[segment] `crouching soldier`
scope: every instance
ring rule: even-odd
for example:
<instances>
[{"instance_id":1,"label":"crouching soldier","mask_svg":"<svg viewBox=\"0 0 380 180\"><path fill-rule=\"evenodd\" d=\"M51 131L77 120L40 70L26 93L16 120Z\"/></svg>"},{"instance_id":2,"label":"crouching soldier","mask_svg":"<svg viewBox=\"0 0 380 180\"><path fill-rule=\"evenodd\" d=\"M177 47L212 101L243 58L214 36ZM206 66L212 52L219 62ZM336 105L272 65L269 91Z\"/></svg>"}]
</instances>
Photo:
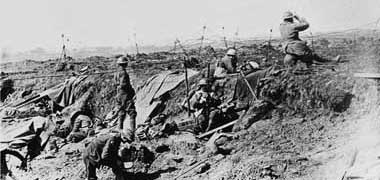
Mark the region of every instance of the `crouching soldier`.
<instances>
[{"instance_id":1,"label":"crouching soldier","mask_svg":"<svg viewBox=\"0 0 380 180\"><path fill-rule=\"evenodd\" d=\"M131 135L132 135L132 139L134 138L135 126L135 121L137 113L136 110L133 99L135 95L135 91L130 82L130 79L126 69L128 65L128 58L124 56L121 56L117 61L117 63L120 67L116 76L116 83L118 83L117 90L117 105L119 109L118 114L118 128ZM123 124L127 114L130 116L127 119L129 122L126 123L128 127L124 127Z\"/></svg>"},{"instance_id":2,"label":"crouching soldier","mask_svg":"<svg viewBox=\"0 0 380 180\"><path fill-rule=\"evenodd\" d=\"M217 97L214 92L210 92L210 88L208 84L207 79L201 79L198 85L198 89L191 98L190 101L190 108L196 112L194 112L195 118L198 124L199 130L203 132L215 128L216 125L221 116L221 110L217 107L221 104L221 100L217 98Z\"/></svg>"},{"instance_id":3,"label":"crouching soldier","mask_svg":"<svg viewBox=\"0 0 380 180\"><path fill-rule=\"evenodd\" d=\"M133 142L126 134L122 133L118 133L115 135L105 135L98 137L88 144L84 150L83 154L83 158L86 169L86 173L88 180L97 180L96 172L96 168L99 168L101 165L111 167L113 172L116 176L116 180L120 180L124 179L123 170L123 164L121 158L118 154L121 142Z\"/></svg>"}]
</instances>

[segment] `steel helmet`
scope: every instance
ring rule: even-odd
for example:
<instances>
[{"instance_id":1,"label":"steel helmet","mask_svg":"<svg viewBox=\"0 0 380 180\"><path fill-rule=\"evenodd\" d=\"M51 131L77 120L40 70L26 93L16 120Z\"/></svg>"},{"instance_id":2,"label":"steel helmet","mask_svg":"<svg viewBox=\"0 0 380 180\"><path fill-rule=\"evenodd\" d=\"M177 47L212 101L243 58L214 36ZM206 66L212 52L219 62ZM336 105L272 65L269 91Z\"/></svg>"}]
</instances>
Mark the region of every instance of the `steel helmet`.
<instances>
[{"instance_id":1,"label":"steel helmet","mask_svg":"<svg viewBox=\"0 0 380 180\"><path fill-rule=\"evenodd\" d=\"M294 16L292 12L288 11L284 12L282 19L283 17L283 20L293 18Z\"/></svg>"},{"instance_id":2,"label":"steel helmet","mask_svg":"<svg viewBox=\"0 0 380 180\"><path fill-rule=\"evenodd\" d=\"M258 69L259 68L259 64L253 61L249 61L248 64L254 69Z\"/></svg>"},{"instance_id":3,"label":"steel helmet","mask_svg":"<svg viewBox=\"0 0 380 180\"><path fill-rule=\"evenodd\" d=\"M198 86L202 86L203 84L203 86L208 85L207 81L208 80L204 78L200 80L198 84Z\"/></svg>"},{"instance_id":4,"label":"steel helmet","mask_svg":"<svg viewBox=\"0 0 380 180\"><path fill-rule=\"evenodd\" d=\"M236 56L236 50L232 48L228 50L226 54L232 56Z\"/></svg>"},{"instance_id":5,"label":"steel helmet","mask_svg":"<svg viewBox=\"0 0 380 180\"><path fill-rule=\"evenodd\" d=\"M117 59L117 64L127 64L128 62L128 58L124 56L122 56Z\"/></svg>"}]
</instances>

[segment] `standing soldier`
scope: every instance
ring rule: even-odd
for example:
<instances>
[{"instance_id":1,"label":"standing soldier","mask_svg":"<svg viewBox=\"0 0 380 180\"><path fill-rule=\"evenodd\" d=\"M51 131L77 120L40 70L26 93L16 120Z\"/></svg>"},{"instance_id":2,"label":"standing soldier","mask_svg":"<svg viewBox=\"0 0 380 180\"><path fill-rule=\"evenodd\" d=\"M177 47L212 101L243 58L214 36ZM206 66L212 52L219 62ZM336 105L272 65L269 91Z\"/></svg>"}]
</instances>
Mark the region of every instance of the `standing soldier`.
<instances>
[{"instance_id":1,"label":"standing soldier","mask_svg":"<svg viewBox=\"0 0 380 180\"><path fill-rule=\"evenodd\" d=\"M313 60L317 61L322 63L329 62L329 60L324 59L314 54L308 46L306 41L302 41L299 37L299 32L304 31L310 26L306 19L294 14L288 11L283 14L283 21L280 25L280 31L282 38L285 43L284 48L286 55L284 59L284 64L289 65L287 66L292 66L296 65L297 61L299 60L305 63L309 68L313 64ZM340 56L335 57L335 61L339 61ZM296 20L297 22L293 21Z\"/></svg>"},{"instance_id":2,"label":"standing soldier","mask_svg":"<svg viewBox=\"0 0 380 180\"><path fill-rule=\"evenodd\" d=\"M135 91L130 82L129 74L128 74L126 69L128 65L128 61L130 57L127 57L123 56L119 58L118 57L117 64L119 65L119 69L116 76L116 83L118 83L117 90L117 104L119 109L118 114L118 128L124 132L134 140L135 125L136 127L135 122L137 113L135 107L134 101L133 99L135 95ZM130 118L127 118L128 122L126 123L128 127L124 127L123 125L126 118L126 114L128 114Z\"/></svg>"}]
</instances>

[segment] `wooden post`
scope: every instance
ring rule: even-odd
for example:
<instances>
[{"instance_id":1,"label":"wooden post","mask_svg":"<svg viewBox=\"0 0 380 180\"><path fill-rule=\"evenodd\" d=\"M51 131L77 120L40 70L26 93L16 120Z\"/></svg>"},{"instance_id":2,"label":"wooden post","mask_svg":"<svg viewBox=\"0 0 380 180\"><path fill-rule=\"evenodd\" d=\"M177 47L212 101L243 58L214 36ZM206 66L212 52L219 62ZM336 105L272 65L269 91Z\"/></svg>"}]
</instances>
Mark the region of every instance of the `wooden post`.
<instances>
[{"instance_id":1,"label":"wooden post","mask_svg":"<svg viewBox=\"0 0 380 180\"><path fill-rule=\"evenodd\" d=\"M204 39L205 29L206 31L206 26L203 26L203 30L202 34L201 39L199 50L198 56L200 59L202 47Z\"/></svg>"},{"instance_id":2,"label":"wooden post","mask_svg":"<svg viewBox=\"0 0 380 180\"><path fill-rule=\"evenodd\" d=\"M190 101L189 93L189 89L188 74L187 67L186 58L184 58L184 61L185 75L186 91L186 95L188 110L188 115L190 118L191 114Z\"/></svg>"},{"instance_id":3,"label":"wooden post","mask_svg":"<svg viewBox=\"0 0 380 180\"><path fill-rule=\"evenodd\" d=\"M136 55L140 54L139 53L139 50L137 42L136 33L134 33L135 42L136 50Z\"/></svg>"},{"instance_id":4,"label":"wooden post","mask_svg":"<svg viewBox=\"0 0 380 180\"><path fill-rule=\"evenodd\" d=\"M270 29L269 40L268 39L267 50L266 57L266 61L269 61L269 52L271 44L271 37L272 29Z\"/></svg>"},{"instance_id":5,"label":"wooden post","mask_svg":"<svg viewBox=\"0 0 380 180\"><path fill-rule=\"evenodd\" d=\"M228 45L224 31L224 27L222 27L223 33L223 38L226 49L228 49Z\"/></svg>"}]
</instances>

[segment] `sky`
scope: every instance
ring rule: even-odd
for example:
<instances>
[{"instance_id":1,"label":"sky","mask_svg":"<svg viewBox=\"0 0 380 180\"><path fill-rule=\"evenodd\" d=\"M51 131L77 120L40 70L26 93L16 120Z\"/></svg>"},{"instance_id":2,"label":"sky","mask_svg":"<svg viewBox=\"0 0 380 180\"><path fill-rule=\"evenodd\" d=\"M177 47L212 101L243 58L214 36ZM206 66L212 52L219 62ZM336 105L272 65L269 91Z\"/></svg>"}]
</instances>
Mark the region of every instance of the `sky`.
<instances>
[{"instance_id":1,"label":"sky","mask_svg":"<svg viewBox=\"0 0 380 180\"><path fill-rule=\"evenodd\" d=\"M69 40L68 45L73 48L92 46L108 46L123 47L133 45L135 33L138 44L144 45L160 45L173 42L177 38L182 39L199 38L202 31L202 26L206 26L206 37L223 36L222 26L225 28L224 34L231 39L237 31L240 38L268 35L270 29L273 29L273 36L279 36L278 28L283 12L287 10L291 10L304 17L311 23L310 32L324 32L338 30L360 26L369 22L373 22L380 18L380 0L186 0L62 0L0 0L0 49L13 51L26 50L38 47L49 49L59 49L61 45L61 33L65 34Z\"/></svg>"}]
</instances>

